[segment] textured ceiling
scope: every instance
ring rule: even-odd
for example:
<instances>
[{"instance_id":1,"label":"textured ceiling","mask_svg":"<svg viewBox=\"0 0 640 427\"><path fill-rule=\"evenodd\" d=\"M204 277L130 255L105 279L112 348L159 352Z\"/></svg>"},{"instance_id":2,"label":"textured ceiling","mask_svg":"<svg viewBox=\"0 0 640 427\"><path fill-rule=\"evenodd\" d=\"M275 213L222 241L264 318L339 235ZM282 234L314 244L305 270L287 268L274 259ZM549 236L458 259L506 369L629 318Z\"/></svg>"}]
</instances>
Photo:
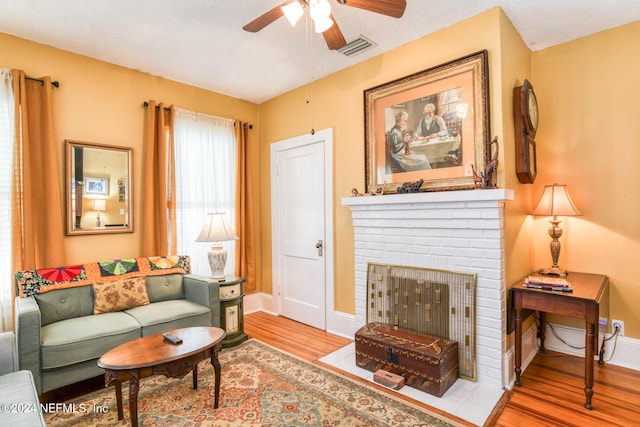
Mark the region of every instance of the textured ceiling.
<instances>
[{"instance_id":1,"label":"textured ceiling","mask_svg":"<svg viewBox=\"0 0 640 427\"><path fill-rule=\"evenodd\" d=\"M501 6L531 50L538 50L628 23L640 20L640 0L496 0L408 0L404 17L397 19L339 4L334 0L330 0L333 13L348 43L362 35L377 43L375 48L350 57L328 50L322 36L307 30L307 22L303 18L294 28L282 17L258 33L247 33L241 27L284 0L0 0L0 32L16 36L108 62L253 102L259 103L316 79L345 68L497 6ZM0 63L0 67L20 65Z\"/></svg>"}]
</instances>

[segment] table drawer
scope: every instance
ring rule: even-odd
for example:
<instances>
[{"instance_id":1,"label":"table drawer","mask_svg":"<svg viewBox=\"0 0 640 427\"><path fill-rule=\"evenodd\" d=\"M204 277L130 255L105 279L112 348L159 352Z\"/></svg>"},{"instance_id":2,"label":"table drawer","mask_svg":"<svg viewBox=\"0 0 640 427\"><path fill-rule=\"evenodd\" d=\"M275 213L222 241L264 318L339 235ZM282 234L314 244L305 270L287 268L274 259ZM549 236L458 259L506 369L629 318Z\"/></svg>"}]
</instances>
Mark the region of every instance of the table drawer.
<instances>
[{"instance_id":1,"label":"table drawer","mask_svg":"<svg viewBox=\"0 0 640 427\"><path fill-rule=\"evenodd\" d=\"M219 294L220 300L227 300L236 298L241 296L242 294L241 284L239 282L238 284L226 286L220 286L219 290Z\"/></svg>"}]
</instances>

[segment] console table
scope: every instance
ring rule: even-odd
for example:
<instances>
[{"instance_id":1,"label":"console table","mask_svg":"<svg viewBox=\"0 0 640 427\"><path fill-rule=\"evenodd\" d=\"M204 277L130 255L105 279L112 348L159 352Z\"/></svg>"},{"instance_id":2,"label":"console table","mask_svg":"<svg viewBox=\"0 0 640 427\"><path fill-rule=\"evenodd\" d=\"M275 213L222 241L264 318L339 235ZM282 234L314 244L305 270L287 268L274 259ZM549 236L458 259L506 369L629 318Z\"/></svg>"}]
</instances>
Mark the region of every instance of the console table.
<instances>
[{"instance_id":1,"label":"console table","mask_svg":"<svg viewBox=\"0 0 640 427\"><path fill-rule=\"evenodd\" d=\"M574 317L584 318L586 324L585 339L585 381L586 409L592 409L594 357L598 352L598 326L600 318L609 318L609 284L608 277L604 275L570 272L566 278L571 283L572 293L522 287L524 280L512 287L513 304L515 315L515 385L520 386L522 350L522 323L524 310L536 310L540 312L539 334L541 343L540 350L544 351L545 312ZM599 364L604 363L602 350L599 355Z\"/></svg>"}]
</instances>

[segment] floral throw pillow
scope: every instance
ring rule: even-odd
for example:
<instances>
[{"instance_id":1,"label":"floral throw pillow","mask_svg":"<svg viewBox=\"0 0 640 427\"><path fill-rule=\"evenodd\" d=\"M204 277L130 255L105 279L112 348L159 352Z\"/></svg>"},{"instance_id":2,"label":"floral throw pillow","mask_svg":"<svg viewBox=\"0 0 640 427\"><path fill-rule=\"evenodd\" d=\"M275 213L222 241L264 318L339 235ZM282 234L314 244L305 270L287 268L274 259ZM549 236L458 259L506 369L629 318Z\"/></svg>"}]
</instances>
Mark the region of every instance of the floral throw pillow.
<instances>
[{"instance_id":1,"label":"floral throw pillow","mask_svg":"<svg viewBox=\"0 0 640 427\"><path fill-rule=\"evenodd\" d=\"M93 284L94 296L94 314L98 314L119 311L135 307L149 304L149 299L146 286L146 278L141 276L112 281Z\"/></svg>"}]
</instances>

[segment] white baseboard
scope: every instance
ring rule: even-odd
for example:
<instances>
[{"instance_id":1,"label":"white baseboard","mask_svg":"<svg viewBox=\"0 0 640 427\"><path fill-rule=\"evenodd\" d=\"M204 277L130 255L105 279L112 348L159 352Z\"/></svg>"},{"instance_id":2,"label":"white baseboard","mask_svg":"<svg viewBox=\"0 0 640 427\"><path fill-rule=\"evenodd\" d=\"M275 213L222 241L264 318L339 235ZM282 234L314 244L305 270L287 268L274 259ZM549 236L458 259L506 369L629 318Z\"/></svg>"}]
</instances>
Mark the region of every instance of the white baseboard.
<instances>
[{"instance_id":1,"label":"white baseboard","mask_svg":"<svg viewBox=\"0 0 640 427\"><path fill-rule=\"evenodd\" d=\"M327 332L336 335L353 340L356 332L361 325L356 325L355 319L355 315L335 311L329 314L327 320Z\"/></svg>"},{"instance_id":2,"label":"white baseboard","mask_svg":"<svg viewBox=\"0 0 640 427\"><path fill-rule=\"evenodd\" d=\"M635 370L640 370L640 358L637 357L640 353L640 340L622 336L617 338L617 343L615 338L611 339L611 334L606 333L604 336L608 341L605 342L604 360L607 363ZM551 350L584 357L585 335L584 329L557 324L552 324L557 335L564 341L576 347L583 347L580 349L575 349L564 343L553 334L549 325L546 326L545 333L545 348ZM603 333L599 333L598 352L602 344Z\"/></svg>"},{"instance_id":3,"label":"white baseboard","mask_svg":"<svg viewBox=\"0 0 640 427\"><path fill-rule=\"evenodd\" d=\"M274 312L273 305L272 295L264 293L252 293L254 294L245 295L244 300L244 314L247 314L259 311L263 311L275 315L279 314Z\"/></svg>"},{"instance_id":4,"label":"white baseboard","mask_svg":"<svg viewBox=\"0 0 640 427\"><path fill-rule=\"evenodd\" d=\"M640 340L627 337L618 337L615 343L615 338L611 338L611 334L604 334L606 340L604 357L605 363L624 367L635 370L640 370L640 360L637 355L640 354ZM584 357L585 329L556 324L552 324L553 329L560 338L571 346L564 343L554 335L549 324L545 330L545 348L554 351ZM528 329L523 331L522 372L524 372L535 356L538 350L537 325L533 323ZM515 381L514 364L514 348L513 346L504 354L503 364L505 368L503 382L504 387L512 389ZM598 352L602 344L603 334L600 332L599 337Z\"/></svg>"},{"instance_id":5,"label":"white baseboard","mask_svg":"<svg viewBox=\"0 0 640 427\"><path fill-rule=\"evenodd\" d=\"M537 329L535 324L527 329L523 330L522 337L522 355L521 372L524 372L535 356L538 350L537 337ZM513 388L515 381L515 375L514 348L513 346L503 355L503 387L509 389Z\"/></svg>"},{"instance_id":6,"label":"white baseboard","mask_svg":"<svg viewBox=\"0 0 640 427\"><path fill-rule=\"evenodd\" d=\"M355 316L350 314L335 311L328 315L326 323L326 332L353 340L356 330L363 325L355 325ZM244 296L244 313L247 314L259 311L263 311L275 315L280 315L274 309L273 302L273 298L271 294L261 293L255 293Z\"/></svg>"}]
</instances>

